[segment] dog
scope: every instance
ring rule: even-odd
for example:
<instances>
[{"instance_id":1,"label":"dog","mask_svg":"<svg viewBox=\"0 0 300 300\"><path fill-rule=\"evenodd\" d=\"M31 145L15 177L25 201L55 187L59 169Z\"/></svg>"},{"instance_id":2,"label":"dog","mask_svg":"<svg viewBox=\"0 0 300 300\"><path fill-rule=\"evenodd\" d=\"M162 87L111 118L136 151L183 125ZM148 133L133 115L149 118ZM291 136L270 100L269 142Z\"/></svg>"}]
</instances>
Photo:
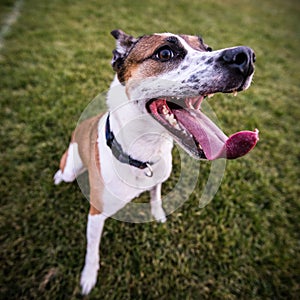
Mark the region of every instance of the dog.
<instances>
[{"instance_id":1,"label":"dog","mask_svg":"<svg viewBox=\"0 0 300 300\"><path fill-rule=\"evenodd\" d=\"M239 46L213 51L200 36L182 35L166 33L147 35L136 38L125 33L121 30L115 30L110 33L116 40L116 48L113 52L112 67L116 74L107 95L108 112L85 120L74 131L68 148L61 158L60 167L54 177L55 184L74 181L77 176L87 170L90 188L90 207L87 224L87 246L84 266L81 277L82 294L87 295L96 284L99 265L99 246L105 220L112 216L133 199L145 191L150 191L151 213L156 221L166 222L166 215L162 206L161 191L162 183L169 178L172 168L172 155L173 141L177 142L188 154L196 159L213 160L220 158L235 159L248 153L258 142L258 130L238 132L228 137L201 111L201 103L205 97L209 97L218 92L235 94L249 88L254 73L255 55L251 47ZM130 178L130 184L120 178L120 173L125 174L126 179Z\"/></svg>"}]
</instances>

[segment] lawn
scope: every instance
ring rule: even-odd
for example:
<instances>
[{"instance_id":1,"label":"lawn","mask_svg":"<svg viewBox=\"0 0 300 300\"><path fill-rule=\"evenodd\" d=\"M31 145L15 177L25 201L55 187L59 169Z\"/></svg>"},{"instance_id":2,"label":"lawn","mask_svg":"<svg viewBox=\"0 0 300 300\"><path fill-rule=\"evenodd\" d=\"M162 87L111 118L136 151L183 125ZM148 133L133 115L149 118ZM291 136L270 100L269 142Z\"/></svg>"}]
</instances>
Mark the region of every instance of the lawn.
<instances>
[{"instance_id":1,"label":"lawn","mask_svg":"<svg viewBox=\"0 0 300 300\"><path fill-rule=\"evenodd\" d=\"M101 268L96 286L88 299L299 299L300 292L299 199L300 190L299 145L300 96L299 75L300 2L289 0L241 0L165 1L109 0L66 1L24 0L17 20L4 37L4 43L0 53L0 147L1 151L0 184L1 201L0 226L1 251L0 299L80 299L79 277L84 262L86 221L89 205L76 184L53 185L52 178L57 168L60 157L82 112L94 97L106 91L113 76L110 62L114 41L110 34L111 29L120 28L135 36L155 32L169 31L176 33L201 34L206 42L214 49L238 45L249 45L255 50L257 58L254 82L249 90L238 95L216 95L209 102L220 122L222 129L228 134L244 129L260 129L260 142L250 154L237 160L227 162L222 184L213 200L203 208L199 208L199 201L212 164L204 162L200 166L201 175L193 192L185 203L170 216L165 224L150 223L134 224L111 219L106 222L101 247ZM0 1L0 24L2 28L14 5L13 0ZM165 186L165 191L172 185L172 178ZM142 195L142 201L147 201L147 195Z\"/></svg>"}]
</instances>

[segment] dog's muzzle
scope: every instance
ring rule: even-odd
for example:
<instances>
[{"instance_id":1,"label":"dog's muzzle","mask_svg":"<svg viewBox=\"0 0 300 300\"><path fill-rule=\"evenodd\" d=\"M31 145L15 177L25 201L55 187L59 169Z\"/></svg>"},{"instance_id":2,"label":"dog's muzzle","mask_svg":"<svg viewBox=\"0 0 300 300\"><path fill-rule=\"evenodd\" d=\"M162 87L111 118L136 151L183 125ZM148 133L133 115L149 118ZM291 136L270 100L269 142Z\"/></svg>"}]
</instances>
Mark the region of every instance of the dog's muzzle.
<instances>
[{"instance_id":1,"label":"dog's muzzle","mask_svg":"<svg viewBox=\"0 0 300 300\"><path fill-rule=\"evenodd\" d=\"M256 59L254 51L251 48L243 46L227 49L222 52L220 56L220 61L229 68L233 71L235 71L239 72L244 76L246 77L251 75L254 71L254 64Z\"/></svg>"}]
</instances>

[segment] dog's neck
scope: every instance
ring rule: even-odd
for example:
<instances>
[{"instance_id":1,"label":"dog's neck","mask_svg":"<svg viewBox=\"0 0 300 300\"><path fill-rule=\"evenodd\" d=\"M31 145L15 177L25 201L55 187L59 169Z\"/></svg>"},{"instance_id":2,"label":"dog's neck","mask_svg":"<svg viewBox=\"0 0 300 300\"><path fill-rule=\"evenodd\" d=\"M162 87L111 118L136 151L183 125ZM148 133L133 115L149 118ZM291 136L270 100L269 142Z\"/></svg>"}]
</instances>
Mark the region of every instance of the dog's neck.
<instances>
[{"instance_id":1,"label":"dog's neck","mask_svg":"<svg viewBox=\"0 0 300 300\"><path fill-rule=\"evenodd\" d=\"M149 161L149 158L160 155L160 150L165 143L172 143L172 139L168 135L165 129L160 125L144 110L134 101L129 99L126 93L126 87L120 83L116 76L112 83L107 96L107 102L110 114L110 127L118 142L122 147L125 152L133 158L143 161Z\"/></svg>"}]
</instances>

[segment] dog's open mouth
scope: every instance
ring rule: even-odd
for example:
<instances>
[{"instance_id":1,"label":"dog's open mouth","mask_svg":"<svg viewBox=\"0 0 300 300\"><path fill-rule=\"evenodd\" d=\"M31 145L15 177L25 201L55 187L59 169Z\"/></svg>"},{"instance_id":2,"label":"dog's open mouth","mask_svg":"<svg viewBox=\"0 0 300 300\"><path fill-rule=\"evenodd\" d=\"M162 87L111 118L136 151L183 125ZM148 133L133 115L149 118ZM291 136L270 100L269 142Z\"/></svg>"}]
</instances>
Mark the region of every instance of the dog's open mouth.
<instances>
[{"instance_id":1,"label":"dog's open mouth","mask_svg":"<svg viewBox=\"0 0 300 300\"><path fill-rule=\"evenodd\" d=\"M170 132L174 138L189 154L198 159L205 159L212 160L220 158L234 159L245 155L254 148L258 140L258 130L252 131L243 131L235 133L228 138L219 127L200 110L201 103L205 96L198 96L189 98L163 97L149 100L146 105L147 110L152 116L156 120Z\"/></svg>"}]
</instances>

